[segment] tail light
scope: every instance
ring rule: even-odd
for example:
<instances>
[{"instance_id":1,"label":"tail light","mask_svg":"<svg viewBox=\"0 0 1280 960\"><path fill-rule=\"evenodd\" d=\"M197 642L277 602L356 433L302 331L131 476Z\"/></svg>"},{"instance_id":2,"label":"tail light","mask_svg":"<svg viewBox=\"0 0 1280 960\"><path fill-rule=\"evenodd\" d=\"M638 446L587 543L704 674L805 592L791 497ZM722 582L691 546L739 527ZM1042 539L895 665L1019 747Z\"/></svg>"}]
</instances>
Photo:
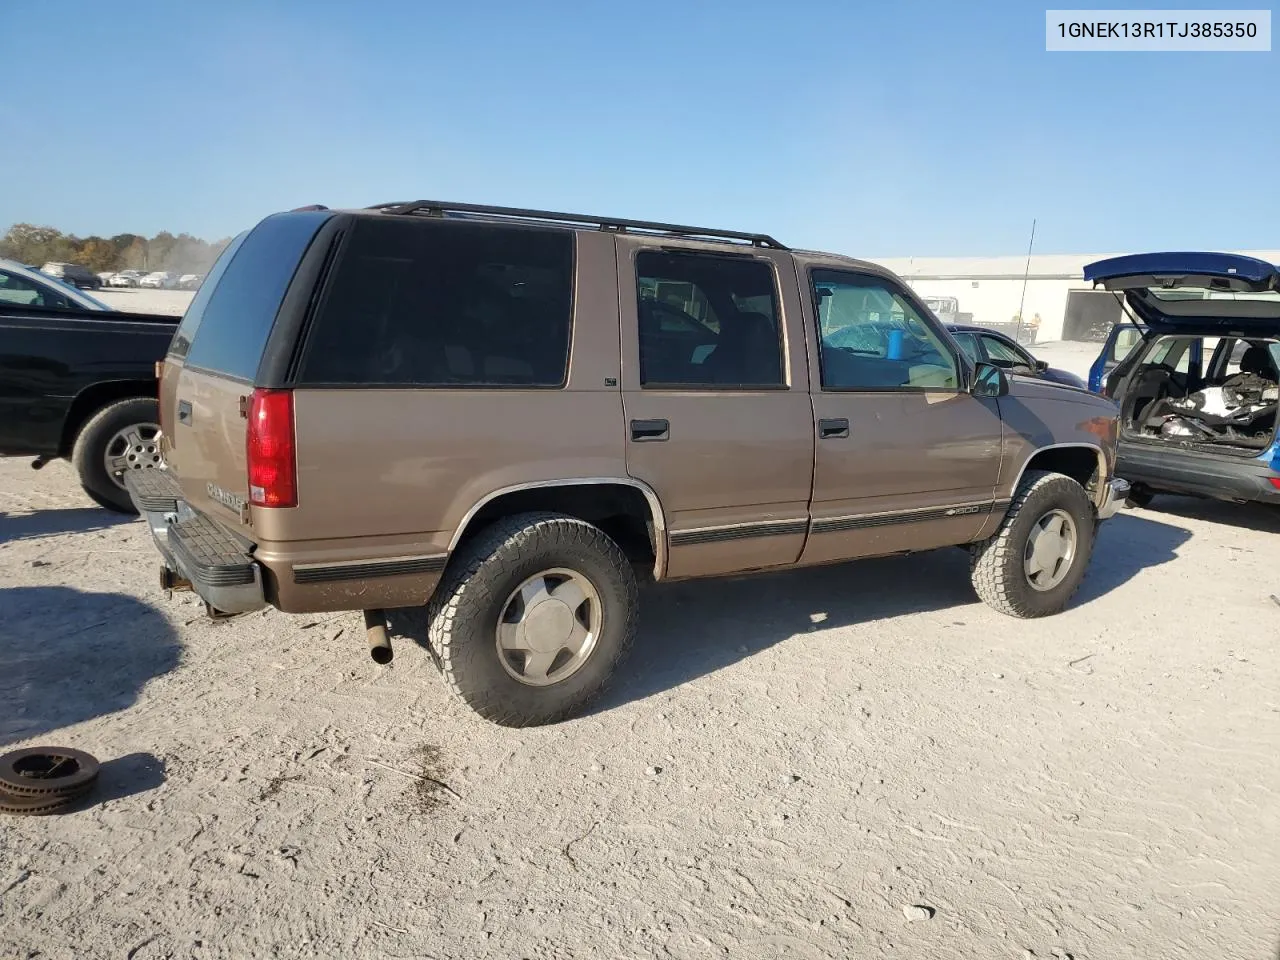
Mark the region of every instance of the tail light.
<instances>
[{"instance_id":1,"label":"tail light","mask_svg":"<svg viewBox=\"0 0 1280 960\"><path fill-rule=\"evenodd\" d=\"M291 390L254 390L251 398L246 439L246 457L250 503L255 506L276 508L297 506L297 477L295 447L293 396Z\"/></svg>"},{"instance_id":2,"label":"tail light","mask_svg":"<svg viewBox=\"0 0 1280 960\"><path fill-rule=\"evenodd\" d=\"M1274 488L1280 489L1280 477L1273 476L1269 478L1269 481Z\"/></svg>"}]
</instances>

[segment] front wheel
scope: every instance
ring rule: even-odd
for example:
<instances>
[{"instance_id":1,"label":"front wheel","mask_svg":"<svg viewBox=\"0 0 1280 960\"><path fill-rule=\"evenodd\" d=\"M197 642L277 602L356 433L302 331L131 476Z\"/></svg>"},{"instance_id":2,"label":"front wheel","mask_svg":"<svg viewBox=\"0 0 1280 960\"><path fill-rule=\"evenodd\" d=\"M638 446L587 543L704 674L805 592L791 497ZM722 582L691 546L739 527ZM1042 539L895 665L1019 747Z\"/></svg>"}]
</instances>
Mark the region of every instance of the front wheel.
<instances>
[{"instance_id":1,"label":"front wheel","mask_svg":"<svg viewBox=\"0 0 1280 960\"><path fill-rule=\"evenodd\" d=\"M1080 585L1091 555L1097 526L1093 506L1081 485L1063 474L1028 470L1024 475L999 530L993 536L970 547L971 580L979 597L991 607L1013 617L1034 618L1062 612Z\"/></svg>"},{"instance_id":2,"label":"front wheel","mask_svg":"<svg viewBox=\"0 0 1280 960\"><path fill-rule=\"evenodd\" d=\"M116 402L100 410L87 421L78 434L72 451L72 462L85 492L101 506L119 513L137 514L122 479L128 470L162 467L163 461L159 445L158 402L149 398L131 398Z\"/></svg>"},{"instance_id":3,"label":"front wheel","mask_svg":"<svg viewBox=\"0 0 1280 960\"><path fill-rule=\"evenodd\" d=\"M632 566L617 544L598 528L579 519L556 513L525 513L495 523L463 547L455 557L427 609L428 643L450 688L484 718L505 726L527 726L557 722L577 713L602 690L634 637L637 618L637 585Z\"/></svg>"}]
</instances>

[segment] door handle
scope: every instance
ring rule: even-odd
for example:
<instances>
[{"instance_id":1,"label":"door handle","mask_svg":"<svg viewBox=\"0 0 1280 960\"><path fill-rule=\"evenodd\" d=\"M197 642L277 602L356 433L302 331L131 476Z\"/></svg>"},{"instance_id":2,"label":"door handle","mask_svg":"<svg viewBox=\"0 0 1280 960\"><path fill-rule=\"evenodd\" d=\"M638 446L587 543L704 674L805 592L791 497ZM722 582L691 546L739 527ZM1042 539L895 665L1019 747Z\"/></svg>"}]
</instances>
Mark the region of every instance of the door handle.
<instances>
[{"instance_id":1,"label":"door handle","mask_svg":"<svg viewBox=\"0 0 1280 960\"><path fill-rule=\"evenodd\" d=\"M847 418L833 418L831 419L819 419L818 426L820 439L848 438L850 434L849 427L849 422Z\"/></svg>"},{"instance_id":2,"label":"door handle","mask_svg":"<svg viewBox=\"0 0 1280 960\"><path fill-rule=\"evenodd\" d=\"M192 406L190 401L183 400L179 400L177 407L177 417L178 423L190 426L192 417Z\"/></svg>"},{"instance_id":3,"label":"door handle","mask_svg":"<svg viewBox=\"0 0 1280 960\"><path fill-rule=\"evenodd\" d=\"M668 439L669 433L669 422L665 419L646 419L642 420L632 420L630 424L632 442L643 442L664 441Z\"/></svg>"}]
</instances>

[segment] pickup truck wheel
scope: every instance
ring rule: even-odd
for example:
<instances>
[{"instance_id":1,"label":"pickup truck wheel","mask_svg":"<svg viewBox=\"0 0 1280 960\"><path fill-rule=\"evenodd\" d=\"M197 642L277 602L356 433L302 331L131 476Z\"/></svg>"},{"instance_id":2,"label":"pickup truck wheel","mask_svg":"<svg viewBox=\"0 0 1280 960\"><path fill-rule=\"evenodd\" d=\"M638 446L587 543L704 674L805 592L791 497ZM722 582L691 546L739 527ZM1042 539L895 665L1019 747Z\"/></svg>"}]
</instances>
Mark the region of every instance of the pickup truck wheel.
<instances>
[{"instance_id":1,"label":"pickup truck wheel","mask_svg":"<svg viewBox=\"0 0 1280 960\"><path fill-rule=\"evenodd\" d=\"M1096 528L1092 502L1078 482L1062 474L1030 470L1025 473L999 530L991 537L970 547L971 580L979 597L992 608L1011 616L1030 619L1062 612L1082 580L1092 552Z\"/></svg>"},{"instance_id":2,"label":"pickup truck wheel","mask_svg":"<svg viewBox=\"0 0 1280 960\"><path fill-rule=\"evenodd\" d=\"M457 553L427 609L428 641L450 688L484 718L507 727L554 723L578 712L602 690L634 636L637 618L637 585L631 565L617 544L592 524L561 514L541 512L512 516L484 530Z\"/></svg>"},{"instance_id":3,"label":"pickup truck wheel","mask_svg":"<svg viewBox=\"0 0 1280 960\"><path fill-rule=\"evenodd\" d=\"M159 448L158 401L148 398L132 398L116 402L100 410L85 423L76 438L71 459L84 490L98 504L112 511L132 514L136 511L123 484L123 475L128 470L160 467L164 464Z\"/></svg>"}]
</instances>

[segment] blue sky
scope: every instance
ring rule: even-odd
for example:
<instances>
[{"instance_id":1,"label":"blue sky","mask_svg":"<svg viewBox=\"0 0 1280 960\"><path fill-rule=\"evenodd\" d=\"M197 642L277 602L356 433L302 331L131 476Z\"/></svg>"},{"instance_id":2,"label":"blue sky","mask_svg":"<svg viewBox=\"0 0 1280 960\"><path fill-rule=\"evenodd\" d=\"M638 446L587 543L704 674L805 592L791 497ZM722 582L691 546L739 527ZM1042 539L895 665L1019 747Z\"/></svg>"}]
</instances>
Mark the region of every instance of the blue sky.
<instances>
[{"instance_id":1,"label":"blue sky","mask_svg":"<svg viewBox=\"0 0 1280 960\"><path fill-rule=\"evenodd\" d=\"M5 4L0 49L7 89L0 99L0 225L29 220L79 233L186 231L211 239L237 232L273 210L314 202L343 207L420 197L539 207L766 231L791 244L865 256L991 255L1024 251L1032 217L1038 218L1037 252L1093 252L1180 248L1280 248L1280 128L1275 121L1280 54L1048 54L1044 48L1044 5L1001 2L959 4L686 0L625 3L199 0L48 0Z\"/></svg>"}]
</instances>

